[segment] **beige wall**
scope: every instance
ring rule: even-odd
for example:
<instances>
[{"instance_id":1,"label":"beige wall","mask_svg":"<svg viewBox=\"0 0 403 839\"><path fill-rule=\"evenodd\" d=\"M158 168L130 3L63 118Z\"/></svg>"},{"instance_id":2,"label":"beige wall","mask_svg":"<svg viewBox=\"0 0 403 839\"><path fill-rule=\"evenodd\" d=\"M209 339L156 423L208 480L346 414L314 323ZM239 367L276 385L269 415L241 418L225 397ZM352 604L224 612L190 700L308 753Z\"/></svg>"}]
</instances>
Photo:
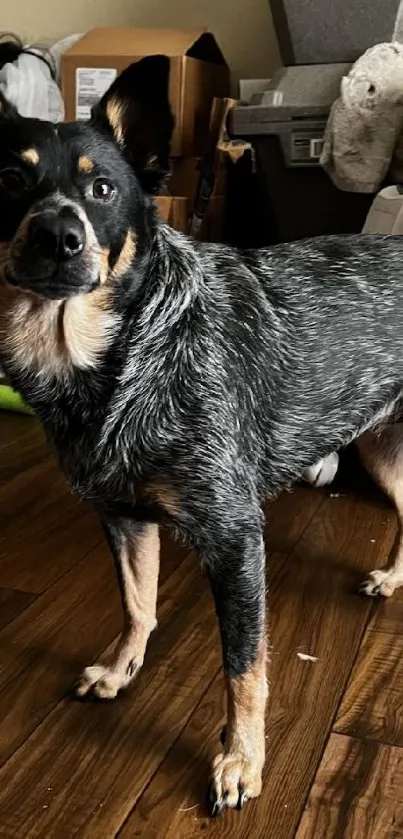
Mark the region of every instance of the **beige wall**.
<instances>
[{"instance_id":1,"label":"beige wall","mask_svg":"<svg viewBox=\"0 0 403 839\"><path fill-rule=\"evenodd\" d=\"M85 31L92 27L109 25L190 28L201 26L208 27L216 36L229 63L235 78L244 77L268 77L279 64L279 57L269 9L269 0L55 0L3 0L1 16L1 31L13 31L24 39L51 42L67 34Z\"/></svg>"}]
</instances>

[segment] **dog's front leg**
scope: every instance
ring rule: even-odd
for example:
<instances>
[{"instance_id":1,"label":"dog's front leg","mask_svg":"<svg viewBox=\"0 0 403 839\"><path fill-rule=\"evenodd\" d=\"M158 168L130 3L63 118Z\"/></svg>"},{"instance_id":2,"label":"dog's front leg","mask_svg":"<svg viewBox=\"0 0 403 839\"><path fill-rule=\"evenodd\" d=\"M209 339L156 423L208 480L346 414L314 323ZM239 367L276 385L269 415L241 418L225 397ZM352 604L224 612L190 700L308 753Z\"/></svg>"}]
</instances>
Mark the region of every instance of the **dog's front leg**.
<instances>
[{"instance_id":1,"label":"dog's front leg","mask_svg":"<svg viewBox=\"0 0 403 839\"><path fill-rule=\"evenodd\" d=\"M265 709L268 692L266 672L265 591L265 553L261 526L239 528L232 538L226 537L218 545L207 550L203 558L208 570L218 615L222 644L228 703L226 735L223 751L214 760L209 791L212 815L217 815L227 807L241 809L248 798L256 797L261 793L263 767L265 758Z\"/></svg>"},{"instance_id":2,"label":"dog's front leg","mask_svg":"<svg viewBox=\"0 0 403 839\"><path fill-rule=\"evenodd\" d=\"M129 519L113 519L102 517L103 524L116 565L123 609L123 630L111 654L85 669L76 687L76 693L80 698L88 695L103 699L113 699L121 689L127 687L142 666L149 636L156 625L156 606L159 568L159 530L156 524L138 523Z\"/></svg>"}]
</instances>

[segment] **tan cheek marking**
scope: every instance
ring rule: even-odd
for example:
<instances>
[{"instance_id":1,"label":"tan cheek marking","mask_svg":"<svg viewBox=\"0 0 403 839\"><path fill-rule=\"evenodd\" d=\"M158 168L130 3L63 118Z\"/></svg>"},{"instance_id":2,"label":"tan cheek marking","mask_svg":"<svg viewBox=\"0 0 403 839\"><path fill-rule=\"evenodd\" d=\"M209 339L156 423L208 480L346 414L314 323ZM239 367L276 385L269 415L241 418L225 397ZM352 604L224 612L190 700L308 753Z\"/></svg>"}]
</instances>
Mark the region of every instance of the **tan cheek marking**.
<instances>
[{"instance_id":1,"label":"tan cheek marking","mask_svg":"<svg viewBox=\"0 0 403 839\"><path fill-rule=\"evenodd\" d=\"M130 267L134 258L136 251L136 246L135 237L133 231L129 230L127 234L126 239L115 265L111 273L111 276L116 279L120 279Z\"/></svg>"},{"instance_id":2,"label":"tan cheek marking","mask_svg":"<svg viewBox=\"0 0 403 839\"><path fill-rule=\"evenodd\" d=\"M89 156L85 155L81 155L78 160L78 167L79 171L85 174L89 174L93 171L94 167L94 162Z\"/></svg>"},{"instance_id":3,"label":"tan cheek marking","mask_svg":"<svg viewBox=\"0 0 403 839\"><path fill-rule=\"evenodd\" d=\"M110 249L106 248L102 248L100 258L100 280L101 286L107 281L109 273L109 263Z\"/></svg>"},{"instance_id":4,"label":"tan cheek marking","mask_svg":"<svg viewBox=\"0 0 403 839\"><path fill-rule=\"evenodd\" d=\"M35 369L39 368L45 372L50 371L55 372L61 370L62 362L58 341L58 317L60 306L58 301L41 300L33 295L9 288L7 301L2 311L0 338L5 350L22 369Z\"/></svg>"},{"instance_id":5,"label":"tan cheek marking","mask_svg":"<svg viewBox=\"0 0 403 839\"><path fill-rule=\"evenodd\" d=\"M125 110L124 104L115 97L108 102L106 109L106 115L110 125L114 133L115 139L119 145L123 145L124 141L123 126L123 122Z\"/></svg>"},{"instance_id":6,"label":"tan cheek marking","mask_svg":"<svg viewBox=\"0 0 403 839\"><path fill-rule=\"evenodd\" d=\"M29 148L21 152L22 159L34 166L38 164L39 160L39 156L38 151L34 148Z\"/></svg>"}]
</instances>

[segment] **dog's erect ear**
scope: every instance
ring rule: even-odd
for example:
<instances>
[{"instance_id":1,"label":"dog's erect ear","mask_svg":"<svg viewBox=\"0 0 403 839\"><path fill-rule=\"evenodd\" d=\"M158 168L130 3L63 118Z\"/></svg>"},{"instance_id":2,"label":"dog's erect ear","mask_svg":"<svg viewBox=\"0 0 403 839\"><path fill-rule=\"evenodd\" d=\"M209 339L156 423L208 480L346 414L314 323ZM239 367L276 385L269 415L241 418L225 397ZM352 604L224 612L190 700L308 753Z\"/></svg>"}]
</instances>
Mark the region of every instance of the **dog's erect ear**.
<instances>
[{"instance_id":1,"label":"dog's erect ear","mask_svg":"<svg viewBox=\"0 0 403 839\"><path fill-rule=\"evenodd\" d=\"M18 112L14 105L8 101L0 90L0 120L4 118L14 118L18 117Z\"/></svg>"},{"instance_id":2,"label":"dog's erect ear","mask_svg":"<svg viewBox=\"0 0 403 839\"><path fill-rule=\"evenodd\" d=\"M93 110L91 120L93 124L103 123L112 131L115 139L122 150L129 158L143 187L150 192L154 192L169 169L169 157L170 141L174 123L169 103L168 93L170 61L166 56L158 55L145 58L131 65L121 73Z\"/></svg>"}]
</instances>

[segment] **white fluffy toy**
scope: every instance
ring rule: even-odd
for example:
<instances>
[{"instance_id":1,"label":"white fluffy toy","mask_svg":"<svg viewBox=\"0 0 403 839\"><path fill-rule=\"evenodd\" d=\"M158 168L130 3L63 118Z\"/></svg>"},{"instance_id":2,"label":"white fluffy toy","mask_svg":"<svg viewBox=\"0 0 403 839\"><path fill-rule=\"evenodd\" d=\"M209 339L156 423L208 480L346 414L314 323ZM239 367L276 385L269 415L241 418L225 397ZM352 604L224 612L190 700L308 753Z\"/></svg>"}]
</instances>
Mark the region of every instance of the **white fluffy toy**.
<instances>
[{"instance_id":1,"label":"white fluffy toy","mask_svg":"<svg viewBox=\"0 0 403 839\"><path fill-rule=\"evenodd\" d=\"M340 96L332 106L326 129L324 145L320 162L337 186L343 190L370 193L378 190L389 171L396 180L401 181L403 174L403 45L397 42L378 44L370 48L355 62L347 76L342 78Z\"/></svg>"}]
</instances>

